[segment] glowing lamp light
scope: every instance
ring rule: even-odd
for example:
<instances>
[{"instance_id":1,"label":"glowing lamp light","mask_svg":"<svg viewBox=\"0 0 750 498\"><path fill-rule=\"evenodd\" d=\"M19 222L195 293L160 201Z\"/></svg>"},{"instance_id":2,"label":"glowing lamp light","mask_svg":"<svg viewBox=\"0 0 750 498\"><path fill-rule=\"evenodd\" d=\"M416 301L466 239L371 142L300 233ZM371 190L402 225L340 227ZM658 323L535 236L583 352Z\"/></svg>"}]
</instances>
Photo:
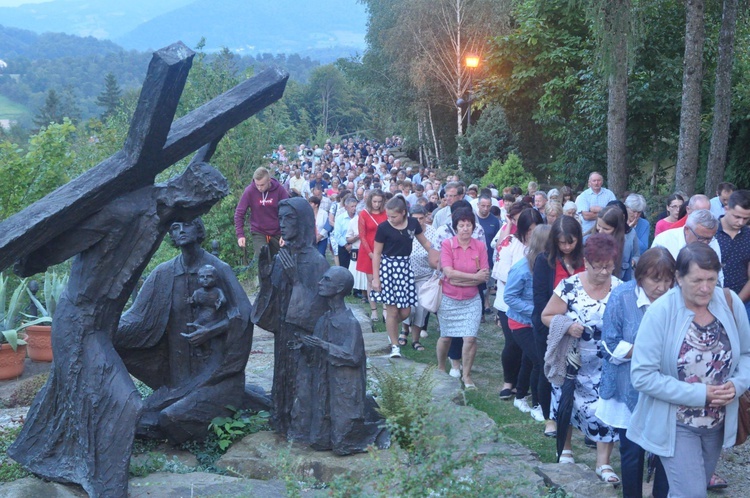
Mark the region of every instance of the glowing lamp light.
<instances>
[{"instance_id":1,"label":"glowing lamp light","mask_svg":"<svg viewBox=\"0 0 750 498\"><path fill-rule=\"evenodd\" d=\"M473 68L471 69L478 67L479 63L479 57L474 55L470 55L465 57L465 63L468 68Z\"/></svg>"}]
</instances>

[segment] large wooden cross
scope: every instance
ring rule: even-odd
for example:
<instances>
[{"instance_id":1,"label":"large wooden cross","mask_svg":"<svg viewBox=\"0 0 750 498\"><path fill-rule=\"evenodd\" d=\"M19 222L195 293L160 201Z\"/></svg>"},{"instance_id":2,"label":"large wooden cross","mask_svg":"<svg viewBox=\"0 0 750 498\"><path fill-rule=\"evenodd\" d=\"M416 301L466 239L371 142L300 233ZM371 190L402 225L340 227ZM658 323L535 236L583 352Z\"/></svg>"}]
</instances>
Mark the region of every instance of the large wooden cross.
<instances>
[{"instance_id":1,"label":"large wooden cross","mask_svg":"<svg viewBox=\"0 0 750 498\"><path fill-rule=\"evenodd\" d=\"M221 137L229 130L282 97L288 77L288 73L274 68L268 69L245 81L174 122L174 117L195 53L180 42L154 52L123 149L85 173L0 223L0 271L6 268L22 257L42 247L61 234L77 225L97 211L111 199L153 183L156 175L176 162L202 147L200 160L208 161Z\"/></svg>"}]
</instances>

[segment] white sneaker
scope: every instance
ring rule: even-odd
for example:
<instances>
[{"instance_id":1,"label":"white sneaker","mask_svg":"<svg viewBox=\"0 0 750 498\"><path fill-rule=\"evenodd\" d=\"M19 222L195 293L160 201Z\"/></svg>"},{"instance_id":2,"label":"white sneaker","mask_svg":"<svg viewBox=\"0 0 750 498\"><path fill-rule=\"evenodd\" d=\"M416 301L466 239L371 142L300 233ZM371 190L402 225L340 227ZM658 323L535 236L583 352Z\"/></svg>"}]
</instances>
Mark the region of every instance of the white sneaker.
<instances>
[{"instance_id":1,"label":"white sneaker","mask_svg":"<svg viewBox=\"0 0 750 498\"><path fill-rule=\"evenodd\" d=\"M390 358L401 358L400 347L396 345L391 345L391 349Z\"/></svg>"},{"instance_id":2,"label":"white sneaker","mask_svg":"<svg viewBox=\"0 0 750 498\"><path fill-rule=\"evenodd\" d=\"M515 407L524 413L528 413L532 411L532 409L528 404L528 403L525 398L521 399L516 398L513 403Z\"/></svg>"},{"instance_id":3,"label":"white sneaker","mask_svg":"<svg viewBox=\"0 0 750 498\"><path fill-rule=\"evenodd\" d=\"M461 371L458 369L451 368L449 374L452 377L456 378L460 378L461 376Z\"/></svg>"},{"instance_id":4,"label":"white sneaker","mask_svg":"<svg viewBox=\"0 0 750 498\"><path fill-rule=\"evenodd\" d=\"M530 414L533 419L539 422L544 422L544 416L541 407L537 405L531 409Z\"/></svg>"},{"instance_id":5,"label":"white sneaker","mask_svg":"<svg viewBox=\"0 0 750 498\"><path fill-rule=\"evenodd\" d=\"M426 338L428 337L428 333L427 330L421 330L420 335L421 338Z\"/></svg>"}]
</instances>

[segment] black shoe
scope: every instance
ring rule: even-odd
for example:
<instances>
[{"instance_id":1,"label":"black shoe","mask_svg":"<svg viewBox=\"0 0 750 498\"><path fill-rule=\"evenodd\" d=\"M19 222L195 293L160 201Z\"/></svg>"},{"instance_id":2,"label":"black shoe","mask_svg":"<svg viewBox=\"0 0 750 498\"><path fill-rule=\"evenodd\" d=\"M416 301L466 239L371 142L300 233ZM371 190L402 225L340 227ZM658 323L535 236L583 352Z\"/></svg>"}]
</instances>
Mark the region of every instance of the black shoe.
<instances>
[{"instance_id":1,"label":"black shoe","mask_svg":"<svg viewBox=\"0 0 750 498\"><path fill-rule=\"evenodd\" d=\"M357 290L354 290L353 293L353 297L359 299L360 299L363 297L361 291Z\"/></svg>"},{"instance_id":2,"label":"black shoe","mask_svg":"<svg viewBox=\"0 0 750 498\"><path fill-rule=\"evenodd\" d=\"M515 396L516 392L514 390L506 388L506 389L501 390L499 394L499 398L502 400L507 400Z\"/></svg>"}]
</instances>

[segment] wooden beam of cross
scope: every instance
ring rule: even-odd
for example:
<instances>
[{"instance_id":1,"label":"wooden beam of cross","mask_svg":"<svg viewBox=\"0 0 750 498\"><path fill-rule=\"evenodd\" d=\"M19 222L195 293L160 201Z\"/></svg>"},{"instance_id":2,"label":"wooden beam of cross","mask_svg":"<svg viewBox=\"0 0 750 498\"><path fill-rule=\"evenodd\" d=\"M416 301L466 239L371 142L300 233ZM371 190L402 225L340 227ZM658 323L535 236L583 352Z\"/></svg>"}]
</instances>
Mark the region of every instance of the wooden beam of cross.
<instances>
[{"instance_id":1,"label":"wooden beam of cross","mask_svg":"<svg viewBox=\"0 0 750 498\"><path fill-rule=\"evenodd\" d=\"M245 81L174 122L173 118L195 53L179 42L154 53L123 149L75 179L0 223L0 270L7 268L20 258L40 248L64 232L74 227L97 211L111 199L153 183L157 174L207 144L213 144L202 151L205 158L209 158L219 140L227 131L282 97L288 77L287 73L275 68L268 69Z\"/></svg>"}]
</instances>

